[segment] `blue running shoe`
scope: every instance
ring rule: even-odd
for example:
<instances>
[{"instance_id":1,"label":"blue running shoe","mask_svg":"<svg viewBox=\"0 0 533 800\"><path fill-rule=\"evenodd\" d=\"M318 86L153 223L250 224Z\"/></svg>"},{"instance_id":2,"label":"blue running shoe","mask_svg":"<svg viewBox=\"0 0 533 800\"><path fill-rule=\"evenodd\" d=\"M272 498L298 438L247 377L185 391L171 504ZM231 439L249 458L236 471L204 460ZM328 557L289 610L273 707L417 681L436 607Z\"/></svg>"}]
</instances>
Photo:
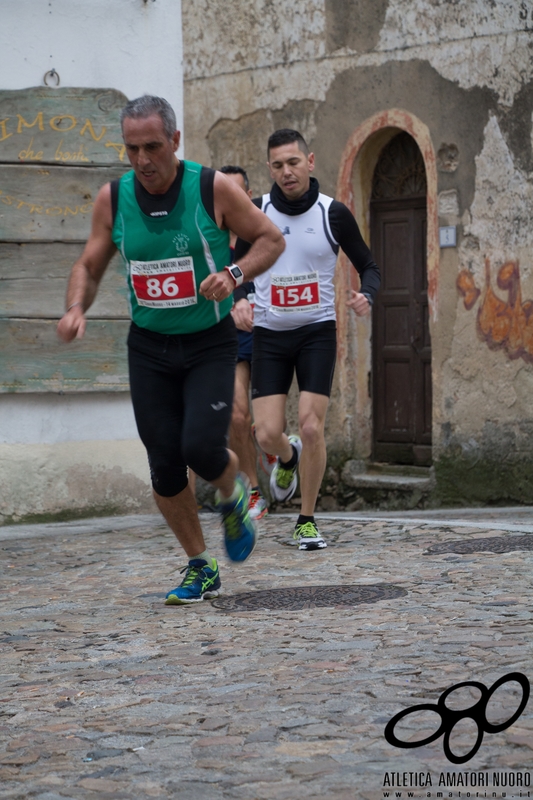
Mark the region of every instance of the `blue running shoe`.
<instances>
[{"instance_id":1,"label":"blue running shoe","mask_svg":"<svg viewBox=\"0 0 533 800\"><path fill-rule=\"evenodd\" d=\"M203 559L191 559L188 564L181 572L186 570L186 574L180 586L166 594L165 604L169 605L194 603L202 601L205 598L212 598L218 596L218 590L221 585L218 566L215 560L215 569L211 569Z\"/></svg>"},{"instance_id":2,"label":"blue running shoe","mask_svg":"<svg viewBox=\"0 0 533 800\"><path fill-rule=\"evenodd\" d=\"M224 503L221 499L220 492L216 493L217 508L221 513L225 532L224 541L227 554L230 559L235 562L245 561L253 552L256 542L257 535L255 525L249 514L248 489L242 477L238 475L235 482L235 487L240 491L237 500Z\"/></svg>"}]
</instances>

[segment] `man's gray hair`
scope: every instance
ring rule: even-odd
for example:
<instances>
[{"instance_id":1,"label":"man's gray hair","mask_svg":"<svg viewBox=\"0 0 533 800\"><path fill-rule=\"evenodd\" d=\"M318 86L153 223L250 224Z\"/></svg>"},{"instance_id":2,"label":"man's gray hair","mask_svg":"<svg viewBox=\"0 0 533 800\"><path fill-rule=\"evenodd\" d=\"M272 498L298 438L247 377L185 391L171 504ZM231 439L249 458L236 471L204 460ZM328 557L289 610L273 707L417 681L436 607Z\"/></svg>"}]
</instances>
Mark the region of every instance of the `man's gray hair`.
<instances>
[{"instance_id":1,"label":"man's gray hair","mask_svg":"<svg viewBox=\"0 0 533 800\"><path fill-rule=\"evenodd\" d=\"M161 117L166 135L171 140L177 128L176 117L174 112L168 101L160 97L144 95L136 99L129 101L126 106L122 109L120 120L122 130L125 118L142 119L157 113Z\"/></svg>"}]
</instances>

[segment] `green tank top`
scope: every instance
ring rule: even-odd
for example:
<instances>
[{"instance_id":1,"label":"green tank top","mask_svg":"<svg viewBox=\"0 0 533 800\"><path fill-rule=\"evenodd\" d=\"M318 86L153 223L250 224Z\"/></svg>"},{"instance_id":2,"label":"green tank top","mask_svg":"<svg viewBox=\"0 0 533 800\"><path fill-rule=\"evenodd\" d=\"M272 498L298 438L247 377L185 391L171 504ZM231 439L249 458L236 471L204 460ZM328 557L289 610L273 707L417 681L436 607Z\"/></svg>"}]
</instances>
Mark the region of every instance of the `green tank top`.
<instances>
[{"instance_id":1,"label":"green tank top","mask_svg":"<svg viewBox=\"0 0 533 800\"><path fill-rule=\"evenodd\" d=\"M176 205L168 215L161 217L151 217L143 213L136 200L133 171L126 173L120 180L117 211L112 232L113 241L122 255L126 269L132 320L140 327L164 334L192 333L209 328L229 314L232 306L232 296L219 303L207 300L199 294L199 285L209 274L222 270L229 262L229 232L220 230L207 212L201 199L200 182L201 165L184 160L184 173Z\"/></svg>"}]
</instances>

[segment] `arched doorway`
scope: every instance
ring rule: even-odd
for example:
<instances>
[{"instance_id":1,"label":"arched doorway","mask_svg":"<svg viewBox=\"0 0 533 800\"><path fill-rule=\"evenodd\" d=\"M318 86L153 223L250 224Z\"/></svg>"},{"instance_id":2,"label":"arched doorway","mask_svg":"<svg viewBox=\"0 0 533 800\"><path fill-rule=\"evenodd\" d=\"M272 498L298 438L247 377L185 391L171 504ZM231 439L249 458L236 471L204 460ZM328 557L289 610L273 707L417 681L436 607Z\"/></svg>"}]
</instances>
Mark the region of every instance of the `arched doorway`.
<instances>
[{"instance_id":1,"label":"arched doorway","mask_svg":"<svg viewBox=\"0 0 533 800\"><path fill-rule=\"evenodd\" d=\"M401 464L429 465L431 461L432 404L431 357L426 259L427 215L426 201L427 191L426 172L423 158L413 137L403 130L393 137L381 151L373 173L370 213L371 250L382 272L382 284L373 308L372 350L373 460Z\"/></svg>"}]
</instances>

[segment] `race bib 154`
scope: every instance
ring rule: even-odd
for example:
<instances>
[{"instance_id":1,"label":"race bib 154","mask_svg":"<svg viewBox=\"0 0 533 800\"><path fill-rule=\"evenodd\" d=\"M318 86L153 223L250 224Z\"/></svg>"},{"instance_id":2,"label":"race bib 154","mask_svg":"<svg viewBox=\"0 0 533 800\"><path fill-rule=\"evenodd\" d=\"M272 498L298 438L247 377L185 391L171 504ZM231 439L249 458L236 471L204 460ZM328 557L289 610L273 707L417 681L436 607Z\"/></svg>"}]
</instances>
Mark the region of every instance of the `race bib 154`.
<instances>
[{"instance_id":1,"label":"race bib 154","mask_svg":"<svg viewBox=\"0 0 533 800\"><path fill-rule=\"evenodd\" d=\"M139 305L152 308L171 308L182 307L197 304L197 299L193 260L191 256L150 262L131 261L130 265L132 286Z\"/></svg>"},{"instance_id":2,"label":"race bib 154","mask_svg":"<svg viewBox=\"0 0 533 800\"><path fill-rule=\"evenodd\" d=\"M303 275L272 276L271 283L271 304L272 310L285 312L290 311L310 311L320 308L320 297L318 277L318 273L314 272Z\"/></svg>"}]
</instances>

